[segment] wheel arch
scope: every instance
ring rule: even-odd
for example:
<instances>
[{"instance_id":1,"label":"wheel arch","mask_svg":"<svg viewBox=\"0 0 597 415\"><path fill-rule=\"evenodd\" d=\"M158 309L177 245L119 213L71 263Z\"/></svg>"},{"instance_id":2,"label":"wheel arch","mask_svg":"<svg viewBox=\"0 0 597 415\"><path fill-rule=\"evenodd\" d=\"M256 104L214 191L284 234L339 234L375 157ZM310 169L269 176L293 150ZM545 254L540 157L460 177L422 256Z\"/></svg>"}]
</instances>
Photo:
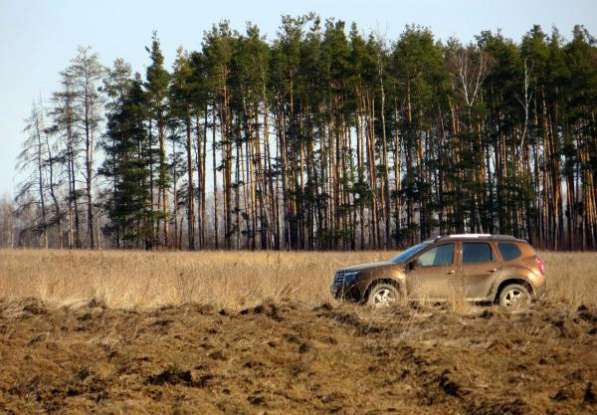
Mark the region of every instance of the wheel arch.
<instances>
[{"instance_id":1,"label":"wheel arch","mask_svg":"<svg viewBox=\"0 0 597 415\"><path fill-rule=\"evenodd\" d=\"M499 297L503 289L507 286L512 284L516 284L524 286L534 298L535 292L533 287L531 283L524 278L519 276L512 276L503 279L497 286L493 294L493 302L496 303L499 301Z\"/></svg>"}]
</instances>

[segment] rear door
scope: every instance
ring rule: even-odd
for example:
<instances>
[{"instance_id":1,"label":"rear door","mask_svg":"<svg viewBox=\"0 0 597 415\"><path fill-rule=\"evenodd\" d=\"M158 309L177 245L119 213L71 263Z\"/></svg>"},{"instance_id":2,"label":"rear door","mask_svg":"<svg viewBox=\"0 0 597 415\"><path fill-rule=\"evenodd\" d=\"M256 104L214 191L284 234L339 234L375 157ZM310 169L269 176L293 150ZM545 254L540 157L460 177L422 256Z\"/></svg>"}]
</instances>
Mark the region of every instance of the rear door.
<instances>
[{"instance_id":1,"label":"rear door","mask_svg":"<svg viewBox=\"0 0 597 415\"><path fill-rule=\"evenodd\" d=\"M442 300L448 298L450 287L450 281L456 274L456 242L449 242L431 247L417 257L413 262L414 268L407 272L406 281L408 294L411 298L416 299Z\"/></svg>"},{"instance_id":2,"label":"rear door","mask_svg":"<svg viewBox=\"0 0 597 415\"><path fill-rule=\"evenodd\" d=\"M463 285L462 289L467 299L471 299L484 300L489 294L491 289L494 276L501 266L501 262L496 254L494 244L489 241L463 241L461 244L461 266L460 273Z\"/></svg>"}]
</instances>

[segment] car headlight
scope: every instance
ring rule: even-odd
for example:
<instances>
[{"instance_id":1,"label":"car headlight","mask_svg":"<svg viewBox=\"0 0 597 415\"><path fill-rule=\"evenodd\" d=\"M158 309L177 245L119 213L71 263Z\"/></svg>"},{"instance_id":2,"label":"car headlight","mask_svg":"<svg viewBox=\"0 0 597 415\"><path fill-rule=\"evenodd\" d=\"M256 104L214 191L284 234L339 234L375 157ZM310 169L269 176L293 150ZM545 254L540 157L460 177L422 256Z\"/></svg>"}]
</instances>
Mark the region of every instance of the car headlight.
<instances>
[{"instance_id":1,"label":"car headlight","mask_svg":"<svg viewBox=\"0 0 597 415\"><path fill-rule=\"evenodd\" d=\"M344 275L344 283L346 284L350 284L357 280L358 276L358 272L354 271L356 272L345 272Z\"/></svg>"}]
</instances>

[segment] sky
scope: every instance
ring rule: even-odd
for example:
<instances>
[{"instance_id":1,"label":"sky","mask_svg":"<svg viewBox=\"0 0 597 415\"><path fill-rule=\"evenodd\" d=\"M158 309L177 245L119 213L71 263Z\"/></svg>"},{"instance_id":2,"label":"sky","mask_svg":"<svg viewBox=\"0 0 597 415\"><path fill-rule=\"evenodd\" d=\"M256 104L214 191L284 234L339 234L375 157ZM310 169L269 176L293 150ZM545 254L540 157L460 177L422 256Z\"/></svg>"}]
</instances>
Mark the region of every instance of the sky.
<instances>
[{"instance_id":1,"label":"sky","mask_svg":"<svg viewBox=\"0 0 597 415\"><path fill-rule=\"evenodd\" d=\"M78 46L91 46L104 64L109 66L120 56L130 63L134 70L144 74L149 58L143 46L150 45L152 31L157 30L168 67L172 63L177 47L193 50L199 49L204 31L223 19L228 19L232 27L241 31L249 20L257 25L268 39L275 38L282 14L299 15L314 11L324 18L331 17L357 23L365 33L374 31L391 40L398 38L405 25L413 23L429 27L437 38L444 40L454 36L467 43L483 30L501 30L505 36L518 40L535 24L540 24L548 33L555 24L566 38L575 24L583 24L593 36L597 35L597 0L495 0L365 0L297 0L209 1L101 0L0 0L0 195L13 195L16 184L15 162L23 140L24 119L29 115L32 102L40 98L47 102L59 85L59 74L75 55Z\"/></svg>"}]
</instances>

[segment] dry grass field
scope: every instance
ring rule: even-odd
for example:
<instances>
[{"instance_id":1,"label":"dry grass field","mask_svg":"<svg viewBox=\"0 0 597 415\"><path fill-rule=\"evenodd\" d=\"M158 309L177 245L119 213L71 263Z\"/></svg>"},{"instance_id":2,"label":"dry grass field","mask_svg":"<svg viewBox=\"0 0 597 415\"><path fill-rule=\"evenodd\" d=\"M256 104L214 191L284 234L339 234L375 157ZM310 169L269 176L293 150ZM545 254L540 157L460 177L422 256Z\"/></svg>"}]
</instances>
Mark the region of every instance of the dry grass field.
<instances>
[{"instance_id":1,"label":"dry grass field","mask_svg":"<svg viewBox=\"0 0 597 415\"><path fill-rule=\"evenodd\" d=\"M510 315L495 307L462 309L453 305L410 305L381 311L332 301L327 288L334 270L340 266L390 258L393 252L332 253L164 252L0 251L0 414L56 413L145 414L463 414L475 415L528 414L596 414L597 406L597 253L540 253L546 264L548 295L526 312Z\"/></svg>"},{"instance_id":2,"label":"dry grass field","mask_svg":"<svg viewBox=\"0 0 597 415\"><path fill-rule=\"evenodd\" d=\"M329 284L334 271L341 266L388 259L397 252L233 252L213 251L190 253L180 252L108 251L70 251L0 250L0 295L7 299L35 297L51 305L71 305L95 299L112 308L144 308L188 303L192 302L236 309L257 304L267 300L290 299L312 305L330 301ZM564 306L576 307L582 304L597 304L597 253L556 253L544 252L539 255L545 260L548 291L548 298Z\"/></svg>"}]
</instances>

